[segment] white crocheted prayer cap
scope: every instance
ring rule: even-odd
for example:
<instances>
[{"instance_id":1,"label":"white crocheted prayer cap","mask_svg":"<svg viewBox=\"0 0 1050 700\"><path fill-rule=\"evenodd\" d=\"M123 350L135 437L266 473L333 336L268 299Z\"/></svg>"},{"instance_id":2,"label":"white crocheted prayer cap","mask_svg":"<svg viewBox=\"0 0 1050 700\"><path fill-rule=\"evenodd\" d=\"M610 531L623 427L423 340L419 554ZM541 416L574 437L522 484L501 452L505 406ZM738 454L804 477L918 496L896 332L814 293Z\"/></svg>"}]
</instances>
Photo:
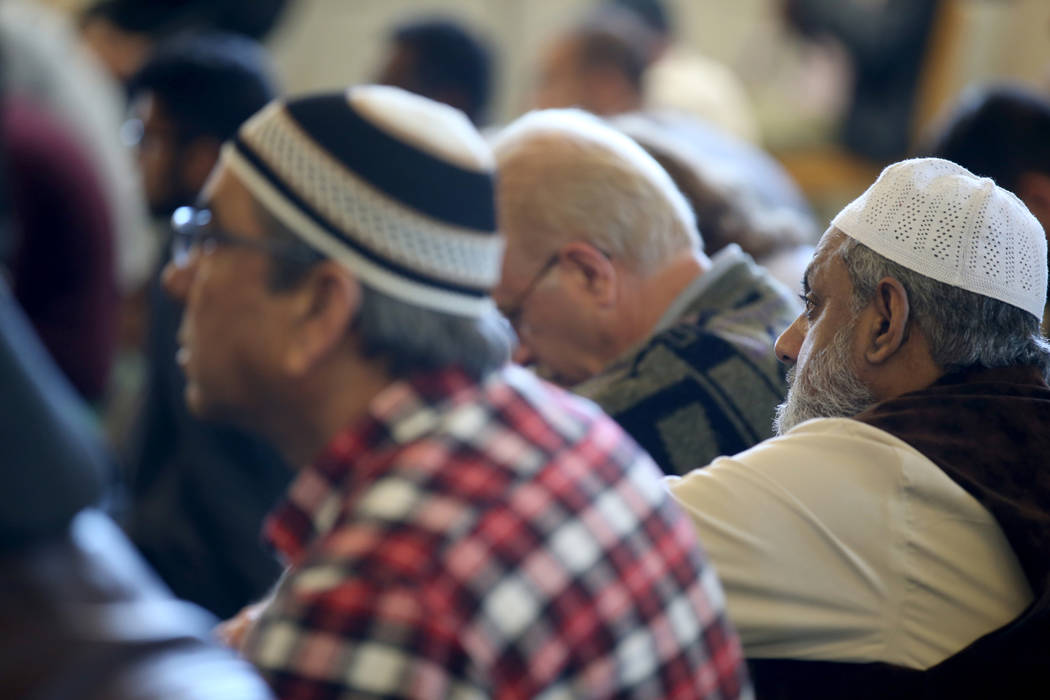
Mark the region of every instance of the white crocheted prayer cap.
<instances>
[{"instance_id":1,"label":"white crocheted prayer cap","mask_svg":"<svg viewBox=\"0 0 1050 700\"><path fill-rule=\"evenodd\" d=\"M494 310L489 293L500 276L503 241L495 226L494 160L488 145L460 111L393 87L361 86L347 90L276 101L247 121L223 150L223 161L262 204L286 226L323 254L346 265L366 284L402 301L452 314L479 317Z\"/></svg>"},{"instance_id":2,"label":"white crocheted prayer cap","mask_svg":"<svg viewBox=\"0 0 1050 700\"><path fill-rule=\"evenodd\" d=\"M941 282L1011 304L1041 319L1046 299L1047 281L1047 245L1042 226L1015 195L997 186L990 178L979 178L955 163L937 158L922 158L903 161L886 167L871 187L834 217L830 225L900 265Z\"/></svg>"}]
</instances>

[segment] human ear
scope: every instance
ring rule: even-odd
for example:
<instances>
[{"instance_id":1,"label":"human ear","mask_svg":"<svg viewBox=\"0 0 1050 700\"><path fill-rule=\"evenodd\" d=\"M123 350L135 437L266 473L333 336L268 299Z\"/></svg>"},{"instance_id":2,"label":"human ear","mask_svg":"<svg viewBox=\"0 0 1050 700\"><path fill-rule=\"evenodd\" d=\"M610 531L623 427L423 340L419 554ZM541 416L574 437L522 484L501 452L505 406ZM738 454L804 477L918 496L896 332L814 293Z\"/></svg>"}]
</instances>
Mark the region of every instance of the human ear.
<instances>
[{"instance_id":1,"label":"human ear","mask_svg":"<svg viewBox=\"0 0 1050 700\"><path fill-rule=\"evenodd\" d=\"M285 357L285 369L294 376L301 376L339 347L359 309L361 301L361 285L343 266L331 261L326 261L316 265L297 289L290 293L296 296L293 300L294 327Z\"/></svg>"},{"instance_id":2,"label":"human ear","mask_svg":"<svg viewBox=\"0 0 1050 700\"><path fill-rule=\"evenodd\" d=\"M566 244L560 251L560 258L569 266L570 278L583 293L601 306L607 306L615 302L617 274L615 267L608 256L591 244L577 241Z\"/></svg>"},{"instance_id":3,"label":"human ear","mask_svg":"<svg viewBox=\"0 0 1050 700\"><path fill-rule=\"evenodd\" d=\"M872 364L883 364L893 357L908 340L908 325L910 318L910 306L907 293L902 284L894 278L886 277L878 282L872 302L869 307L869 318L870 337L865 353L865 359Z\"/></svg>"}]
</instances>

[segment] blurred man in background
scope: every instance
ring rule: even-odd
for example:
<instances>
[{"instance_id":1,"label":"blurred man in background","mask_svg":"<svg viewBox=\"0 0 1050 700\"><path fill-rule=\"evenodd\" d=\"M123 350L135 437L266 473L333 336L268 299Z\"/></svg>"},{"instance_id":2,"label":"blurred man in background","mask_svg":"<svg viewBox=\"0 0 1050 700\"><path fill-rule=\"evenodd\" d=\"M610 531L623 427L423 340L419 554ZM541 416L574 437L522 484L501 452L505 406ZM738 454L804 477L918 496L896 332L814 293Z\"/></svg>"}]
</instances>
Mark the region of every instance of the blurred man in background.
<instances>
[{"instance_id":1,"label":"blurred man in background","mask_svg":"<svg viewBox=\"0 0 1050 700\"><path fill-rule=\"evenodd\" d=\"M485 124L490 99L493 70L493 56L489 46L460 23L452 19L428 18L397 25L390 36L388 54L376 77L375 83L398 87L460 109L477 125Z\"/></svg>"},{"instance_id":2,"label":"blurred man in background","mask_svg":"<svg viewBox=\"0 0 1050 700\"><path fill-rule=\"evenodd\" d=\"M735 243L789 289L796 289L812 254L817 228L813 215L792 181L770 158L756 149L733 148L713 130L675 128L673 121L657 116L635 113L612 118L608 121L640 144L667 171L694 211L707 254L712 255Z\"/></svg>"},{"instance_id":3,"label":"blurred man in background","mask_svg":"<svg viewBox=\"0 0 1050 700\"><path fill-rule=\"evenodd\" d=\"M909 151L919 82L930 39L941 0L883 0L876 2L865 0L781 0L783 14L790 26L806 37L831 37L845 49L852 71L852 89L839 136L842 144L852 152L877 163L885 163L903 156Z\"/></svg>"},{"instance_id":4,"label":"blurred man in background","mask_svg":"<svg viewBox=\"0 0 1050 700\"><path fill-rule=\"evenodd\" d=\"M607 116L641 110L645 105L642 90L642 79L654 49L656 38L645 25L629 14L616 13L608 16L603 15L577 25L551 42L541 57L538 80L532 105L540 109L577 107L602 116Z\"/></svg>"},{"instance_id":5,"label":"blurred man in background","mask_svg":"<svg viewBox=\"0 0 1050 700\"><path fill-rule=\"evenodd\" d=\"M147 228L148 218L134 161L118 135L126 107L123 93L80 44L65 18L41 3L0 2L0 42L4 47L0 70L5 97L43 114L40 120L54 122L63 132L49 148L62 149L61 144L72 142L81 155L68 158L71 169L85 160L102 198L100 205L106 211L111 262L102 262L112 269L118 295L126 295L141 287L150 274L156 248ZM85 289L82 295L70 292L73 281L98 272L98 257L81 249L75 252L66 244L47 245L50 238L64 236L55 229L61 227L79 238L73 248L99 240L96 235L83 230L82 235L73 234L75 228L91 226L98 218L85 208L83 222L76 222L77 208L85 205L83 194L66 193L65 197L46 197L40 188L29 188L33 195L45 201L38 214L42 221L50 217L49 232L35 239L45 256L70 254L74 260L82 254L84 269L64 271L69 280L53 279L47 283L48 270L38 280L44 294L63 298L52 310L63 304L95 303L97 292ZM98 318L97 331L86 325L86 333L104 335L107 347L114 343L114 320ZM90 324L91 312L75 312L70 318L71 325ZM85 358L97 356L98 340L85 340ZM94 404L104 393L96 383L89 395ZM64 209L72 207L70 222L58 223ZM40 176L44 161L32 165ZM30 118L25 124L32 129L35 121ZM73 341L66 352L76 352Z\"/></svg>"},{"instance_id":6,"label":"blurred man in background","mask_svg":"<svg viewBox=\"0 0 1050 700\"><path fill-rule=\"evenodd\" d=\"M216 163L222 143L234 134L241 123L276 95L276 84L269 58L264 48L254 41L234 35L210 33L183 37L161 45L138 72L128 79L131 119L125 125L125 137L135 147L144 183L145 194L152 213L166 221L177 207L193 203L207 176Z\"/></svg>"},{"instance_id":7,"label":"blurred man in background","mask_svg":"<svg viewBox=\"0 0 1050 700\"><path fill-rule=\"evenodd\" d=\"M105 394L117 344L119 300L115 270L114 214L107 201L101 173L82 145L63 128L60 121L26 97L9 96L0 107L0 136L7 145L3 163L8 172L13 247L7 269L13 293L53 358L85 400L99 406Z\"/></svg>"},{"instance_id":8,"label":"blurred man in background","mask_svg":"<svg viewBox=\"0 0 1050 700\"><path fill-rule=\"evenodd\" d=\"M128 454L130 498L127 528L133 540L177 595L201 604L220 616L228 616L269 588L281 570L272 555L260 545L257 534L262 519L284 488L291 474L277 454L264 443L235 429L210 425L189 415L184 404L185 379L176 364L176 334L182 311L159 287L159 266L148 295L149 334L146 343L147 371L144 402L125 449ZM277 94L266 51L253 40L230 35L209 34L179 38L161 46L129 83L133 116L124 129L137 143L138 158L151 211L165 222L165 254L171 241L168 220L176 207L194 204L201 186L217 161L222 142L233 136L242 122Z\"/></svg>"},{"instance_id":9,"label":"blurred man in background","mask_svg":"<svg viewBox=\"0 0 1050 700\"><path fill-rule=\"evenodd\" d=\"M543 57L533 104L540 108L577 107L607 118L632 135L638 135L646 145L668 153L684 170L703 174L717 186L735 189L754 209L754 216L762 217L774 212L793 212L812 243L817 236L809 205L790 176L776 160L756 146L735 136L739 129L720 117L672 108L668 104L651 102L644 89L652 53L663 41L633 13L622 9L617 1L601 5L593 15L552 42ZM687 85L673 91L695 92Z\"/></svg>"},{"instance_id":10,"label":"blurred man in background","mask_svg":"<svg viewBox=\"0 0 1050 700\"><path fill-rule=\"evenodd\" d=\"M757 144L762 141L749 97L739 77L727 66L698 52L695 48L676 38L674 14L664 0L603 0L590 12L591 22L619 17L641 23L649 32L648 59L641 81L644 104L648 110L669 111L689 115L744 141Z\"/></svg>"},{"instance_id":11,"label":"blurred man in background","mask_svg":"<svg viewBox=\"0 0 1050 700\"><path fill-rule=\"evenodd\" d=\"M1025 204L1046 231L1050 231L1050 98L1021 86L1004 85L968 91L962 98L952 113L942 131L926 149L929 154L956 162L976 174L994 179L998 185L1016 194ZM1050 314L1044 311L1043 334L1049 330Z\"/></svg>"},{"instance_id":12,"label":"blurred man in background","mask_svg":"<svg viewBox=\"0 0 1050 700\"><path fill-rule=\"evenodd\" d=\"M493 297L519 335L518 361L535 365L540 374L595 400L647 450L667 473L683 473L704 456L709 458L743 449L772 434L773 409L787 391L781 370L769 351L777 334L788 325L798 309L794 299L734 244L710 259L705 255L693 212L666 172L633 140L577 109L533 112L508 126L495 143L498 164L500 225L507 238L502 277Z\"/></svg>"},{"instance_id":13,"label":"blurred man in background","mask_svg":"<svg viewBox=\"0 0 1050 700\"><path fill-rule=\"evenodd\" d=\"M81 32L84 40L118 81L125 83L143 66L158 45L174 37L205 32L233 33L260 40L273 30L282 17L289 0L149 0L96 0L85 9L80 18Z\"/></svg>"},{"instance_id":14,"label":"blurred man in background","mask_svg":"<svg viewBox=\"0 0 1050 700\"><path fill-rule=\"evenodd\" d=\"M270 694L248 666L217 646L209 633L213 619L193 605L174 600L147 568L101 507L109 502L110 466L83 403L51 360L7 286L26 265L26 236L36 239L31 246L50 255L35 255L34 285L50 281L62 294L73 279L72 298L84 295L90 307L91 294L80 287L80 281L95 274L99 253L110 252L92 237L92 227L108 222L95 172L71 135L45 113L9 96L3 100L0 181L0 390L0 483L0 686L5 697L152 699L181 698L263 700ZM91 343L75 336L79 323L105 323L81 307L83 321L66 318L62 340L71 352L92 353Z\"/></svg>"}]
</instances>

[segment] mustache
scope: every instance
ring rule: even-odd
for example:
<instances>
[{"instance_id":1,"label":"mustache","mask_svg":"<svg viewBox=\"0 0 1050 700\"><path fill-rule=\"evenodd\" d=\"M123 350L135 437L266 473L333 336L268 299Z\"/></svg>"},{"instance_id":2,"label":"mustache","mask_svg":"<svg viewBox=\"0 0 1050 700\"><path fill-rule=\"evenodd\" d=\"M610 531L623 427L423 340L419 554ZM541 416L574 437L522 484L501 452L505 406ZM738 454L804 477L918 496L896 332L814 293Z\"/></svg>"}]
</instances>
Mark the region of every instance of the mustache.
<instances>
[{"instance_id":1,"label":"mustache","mask_svg":"<svg viewBox=\"0 0 1050 700\"><path fill-rule=\"evenodd\" d=\"M869 388L860 380L850 357L850 344L853 328L846 327L839 330L825 347L812 353L803 363L791 366L784 377L788 388L786 400L776 408L773 428L777 435L782 435L798 424L814 418L825 417L851 417L865 410L875 403L875 399Z\"/></svg>"}]
</instances>

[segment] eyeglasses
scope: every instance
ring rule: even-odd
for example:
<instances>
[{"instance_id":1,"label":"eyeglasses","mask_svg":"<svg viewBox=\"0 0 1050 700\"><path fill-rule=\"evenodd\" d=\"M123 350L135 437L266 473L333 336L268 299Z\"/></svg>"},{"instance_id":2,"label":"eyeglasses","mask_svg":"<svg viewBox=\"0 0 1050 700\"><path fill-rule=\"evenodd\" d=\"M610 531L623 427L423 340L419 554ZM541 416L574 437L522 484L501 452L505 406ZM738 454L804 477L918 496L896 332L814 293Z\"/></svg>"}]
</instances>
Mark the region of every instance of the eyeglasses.
<instances>
[{"instance_id":1,"label":"eyeglasses","mask_svg":"<svg viewBox=\"0 0 1050 700\"><path fill-rule=\"evenodd\" d=\"M561 256L558 252L548 258L526 286L517 296L513 303L500 306L499 310L513 328L518 328L523 311L524 305L528 298L543 279L550 271L558 261Z\"/></svg>"},{"instance_id":2,"label":"eyeglasses","mask_svg":"<svg viewBox=\"0 0 1050 700\"><path fill-rule=\"evenodd\" d=\"M171 219L172 238L171 249L172 260L176 267L185 267L195 249L199 248L206 254L221 246L232 246L243 247L288 257L302 257L282 242L267 238L250 238L224 232L212 226L213 216L209 209L183 206L175 210Z\"/></svg>"}]
</instances>

